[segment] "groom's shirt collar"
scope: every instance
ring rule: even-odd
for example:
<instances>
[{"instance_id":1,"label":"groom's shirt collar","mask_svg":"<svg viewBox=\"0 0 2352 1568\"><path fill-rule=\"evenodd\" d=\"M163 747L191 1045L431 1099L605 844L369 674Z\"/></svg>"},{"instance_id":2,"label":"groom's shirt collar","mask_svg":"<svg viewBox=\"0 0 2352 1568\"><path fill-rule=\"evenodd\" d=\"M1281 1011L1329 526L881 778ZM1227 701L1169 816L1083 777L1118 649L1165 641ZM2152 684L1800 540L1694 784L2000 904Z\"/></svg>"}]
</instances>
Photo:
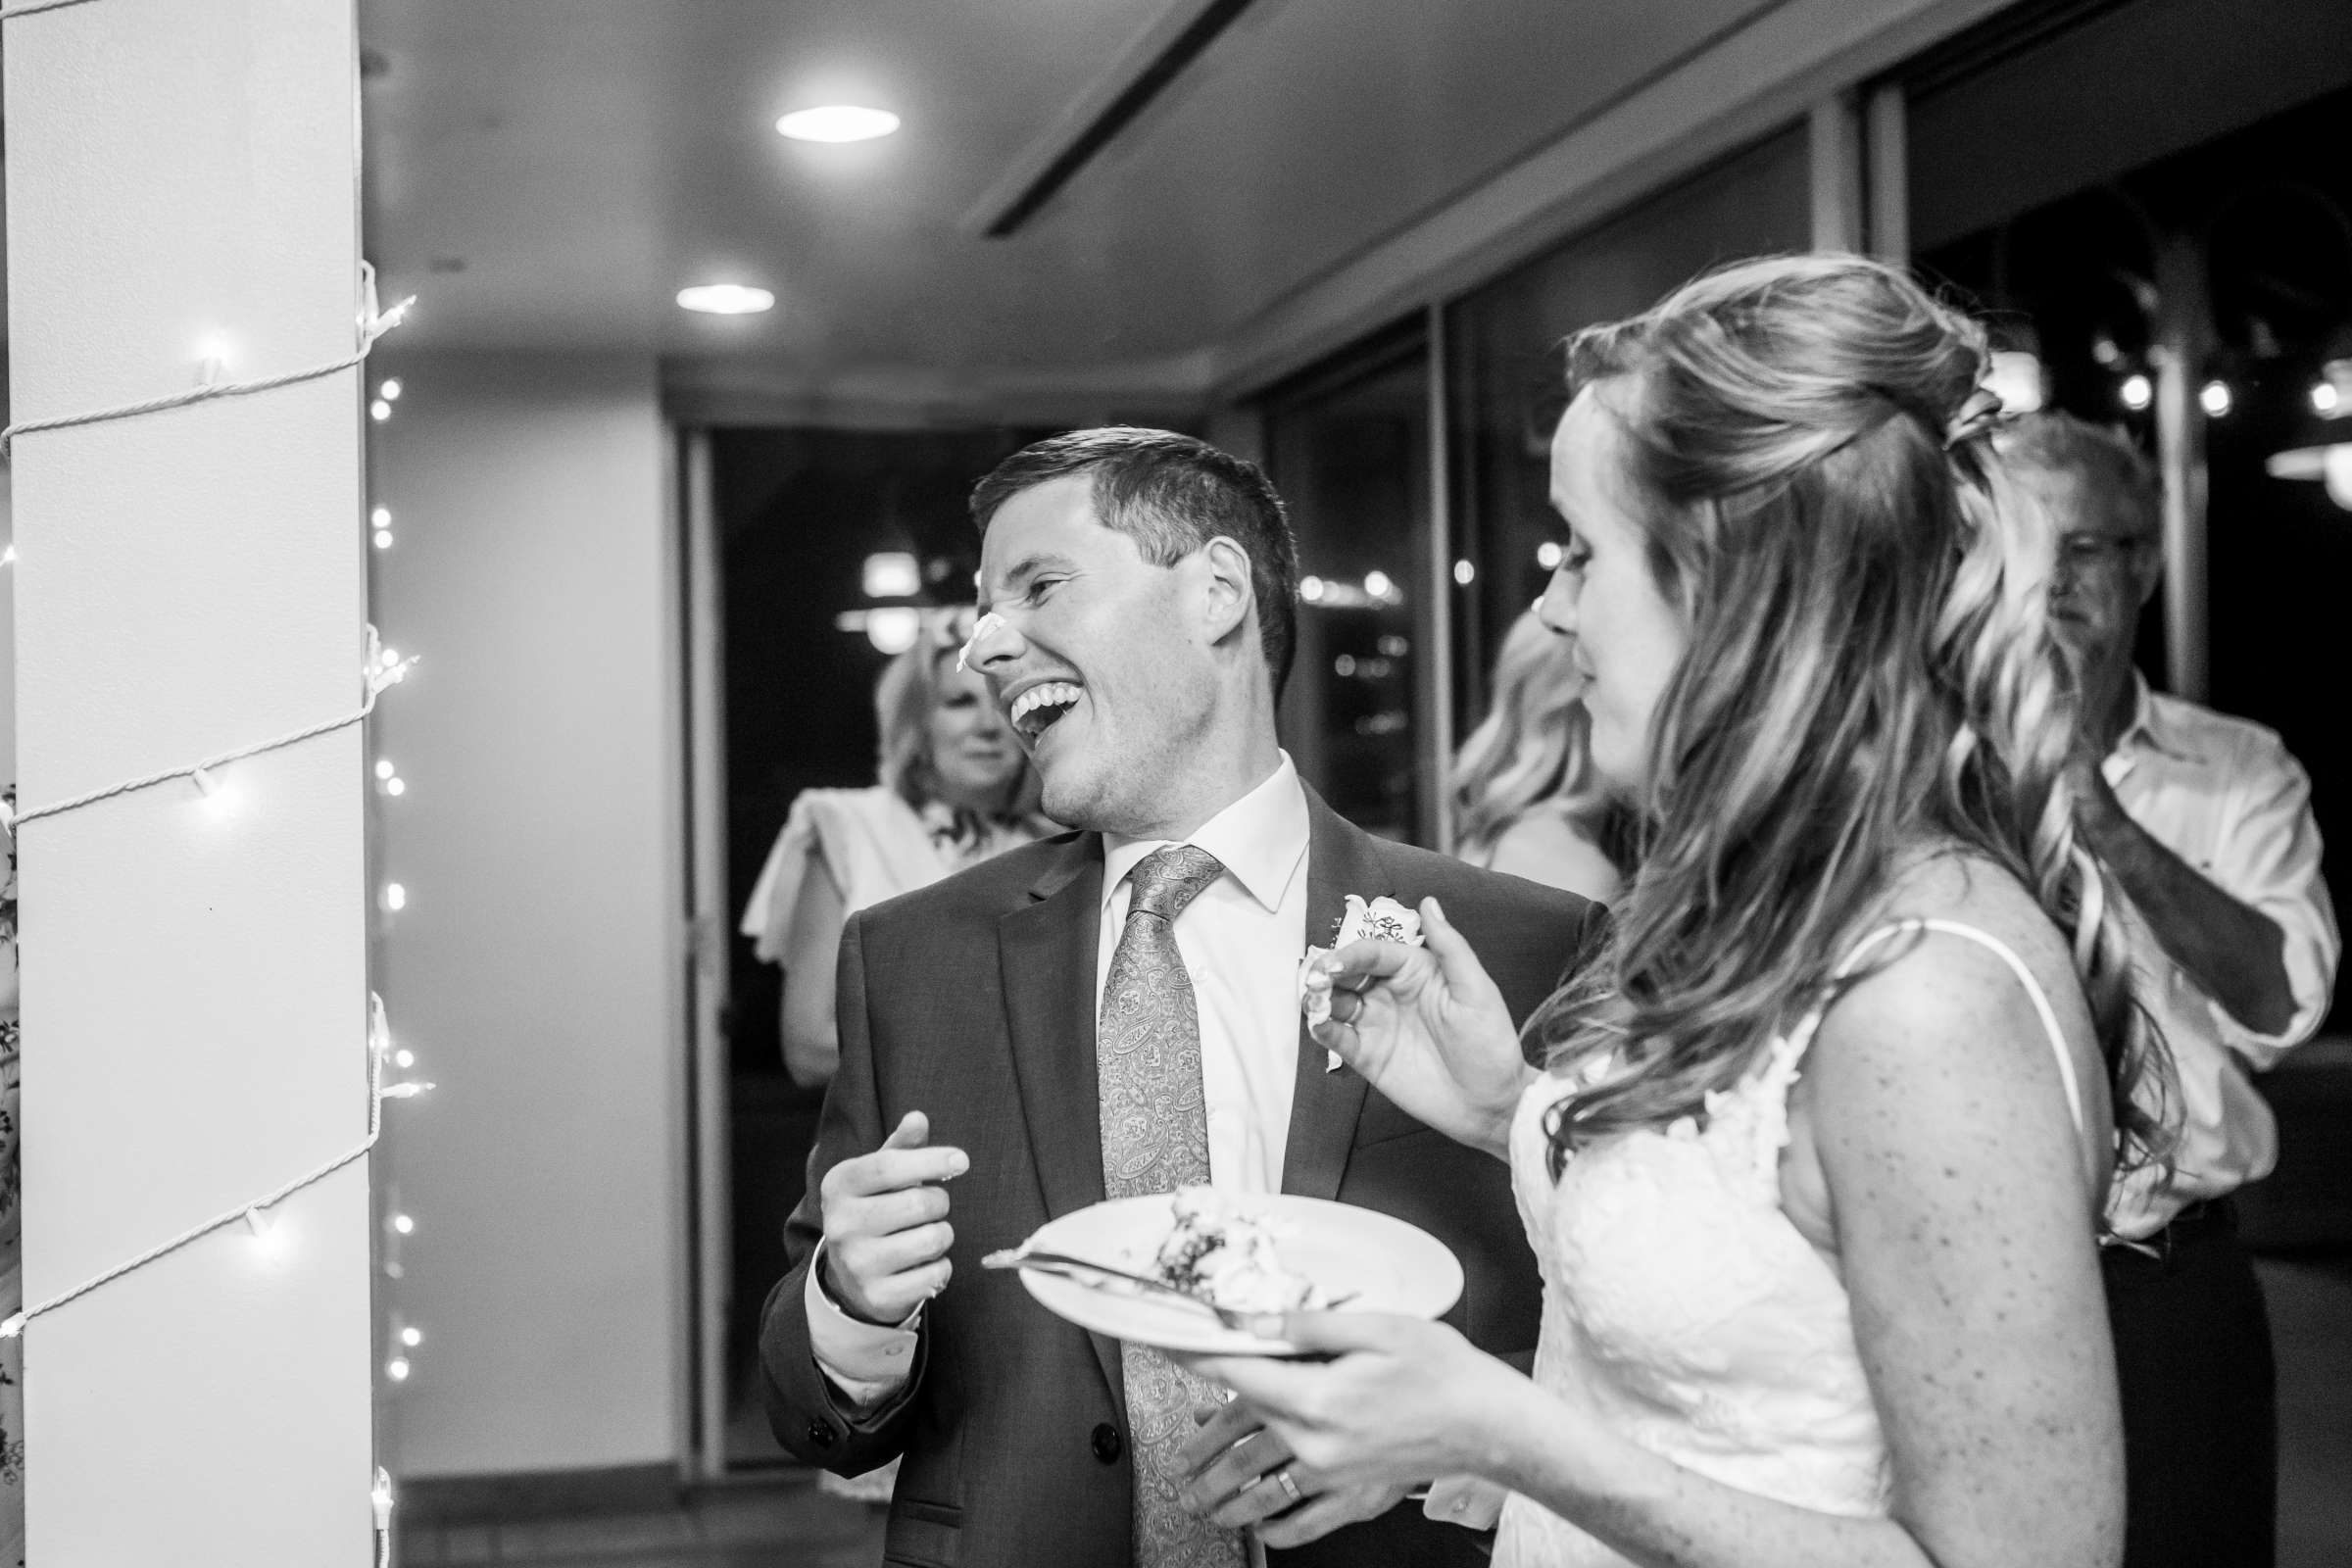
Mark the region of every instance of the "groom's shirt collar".
<instances>
[{"instance_id":1,"label":"groom's shirt collar","mask_svg":"<svg viewBox=\"0 0 2352 1568\"><path fill-rule=\"evenodd\" d=\"M1304 863L1309 840L1309 819L1304 792L1288 752L1280 754L1279 765L1265 780L1224 808L1184 841L1213 855L1250 897L1269 912L1278 911L1289 887ZM1106 906L1137 863L1175 840L1136 839L1106 832L1102 900Z\"/></svg>"}]
</instances>

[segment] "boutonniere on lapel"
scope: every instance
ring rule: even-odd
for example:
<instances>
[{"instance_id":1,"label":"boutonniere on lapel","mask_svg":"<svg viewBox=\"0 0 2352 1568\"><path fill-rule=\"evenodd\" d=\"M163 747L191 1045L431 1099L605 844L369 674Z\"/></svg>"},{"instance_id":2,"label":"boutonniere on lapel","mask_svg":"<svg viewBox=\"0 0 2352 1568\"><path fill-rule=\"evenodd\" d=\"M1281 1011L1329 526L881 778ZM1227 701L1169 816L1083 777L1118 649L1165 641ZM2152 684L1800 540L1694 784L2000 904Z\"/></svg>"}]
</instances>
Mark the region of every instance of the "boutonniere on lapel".
<instances>
[{"instance_id":1,"label":"boutonniere on lapel","mask_svg":"<svg viewBox=\"0 0 2352 1568\"><path fill-rule=\"evenodd\" d=\"M1304 983L1308 966L1322 956L1360 941L1379 940L1414 947L1423 946L1420 916L1416 911L1386 896L1367 901L1354 894L1345 895L1346 911L1337 923L1330 947L1309 946L1301 960L1298 973L1301 1012L1310 1025L1323 1023L1330 1018L1330 994L1328 989L1308 990ZM1328 1052L1326 1071L1336 1071L1344 1062L1338 1052Z\"/></svg>"}]
</instances>

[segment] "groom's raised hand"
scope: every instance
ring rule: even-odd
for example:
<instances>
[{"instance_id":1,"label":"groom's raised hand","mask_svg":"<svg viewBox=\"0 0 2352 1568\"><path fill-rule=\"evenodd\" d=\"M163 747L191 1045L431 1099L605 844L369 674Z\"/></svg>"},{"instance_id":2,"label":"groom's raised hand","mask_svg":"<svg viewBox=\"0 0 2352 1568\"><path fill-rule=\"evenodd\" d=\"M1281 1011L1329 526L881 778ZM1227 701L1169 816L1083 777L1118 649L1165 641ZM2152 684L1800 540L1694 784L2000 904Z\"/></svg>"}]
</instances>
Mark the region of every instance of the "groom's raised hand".
<instances>
[{"instance_id":1,"label":"groom's raised hand","mask_svg":"<svg viewBox=\"0 0 2352 1568\"><path fill-rule=\"evenodd\" d=\"M921 1111L908 1112L875 1152L839 1162L819 1184L824 1244L820 1284L845 1312L874 1324L897 1325L946 1286L953 1267L946 1256L953 1240L945 1182L968 1169L968 1158L959 1148L928 1146L928 1119Z\"/></svg>"}]
</instances>

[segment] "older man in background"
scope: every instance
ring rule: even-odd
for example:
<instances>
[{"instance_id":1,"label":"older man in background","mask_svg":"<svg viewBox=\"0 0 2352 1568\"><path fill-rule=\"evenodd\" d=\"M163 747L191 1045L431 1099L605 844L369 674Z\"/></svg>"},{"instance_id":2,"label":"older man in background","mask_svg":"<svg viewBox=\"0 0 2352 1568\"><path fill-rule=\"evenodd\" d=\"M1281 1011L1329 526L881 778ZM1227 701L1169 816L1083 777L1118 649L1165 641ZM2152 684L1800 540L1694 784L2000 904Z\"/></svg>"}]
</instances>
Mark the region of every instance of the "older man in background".
<instances>
[{"instance_id":1,"label":"older man in background","mask_svg":"<svg viewBox=\"0 0 2352 1568\"><path fill-rule=\"evenodd\" d=\"M2082 836L2127 894L2139 998L2161 1029L2178 1068L2180 1134L2171 1172L2145 1170L2111 1196L2109 1222L2136 1247L2107 1249L2106 1273L2125 1409L2130 1498L2126 1567L2269 1565L2274 1559L2277 1460L2275 1368L2261 1291L2237 1238L2230 1194L2276 1165L2276 1120L2248 1078L2311 1036L2328 1013L2339 949L2305 771L2271 730L2149 689L2132 662L2137 622L2161 576L2161 492L2153 468L2124 436L2059 414L2022 419L2001 436L2002 453L2051 512L2060 533L2051 601L2055 633L2082 685L2083 731L2076 773Z\"/></svg>"}]
</instances>

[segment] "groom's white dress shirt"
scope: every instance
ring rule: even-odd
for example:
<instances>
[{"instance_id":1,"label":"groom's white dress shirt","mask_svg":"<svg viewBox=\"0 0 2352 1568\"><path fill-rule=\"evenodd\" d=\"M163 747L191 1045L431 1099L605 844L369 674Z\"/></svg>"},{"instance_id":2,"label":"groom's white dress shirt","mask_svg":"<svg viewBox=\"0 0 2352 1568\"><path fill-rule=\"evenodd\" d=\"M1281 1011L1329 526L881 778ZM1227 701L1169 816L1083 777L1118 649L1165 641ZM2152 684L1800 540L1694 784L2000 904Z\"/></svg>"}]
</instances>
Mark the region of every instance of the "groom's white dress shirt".
<instances>
[{"instance_id":1,"label":"groom's white dress shirt","mask_svg":"<svg viewBox=\"0 0 2352 1568\"><path fill-rule=\"evenodd\" d=\"M1298 1054L1298 966L1306 945L1308 813L1304 793L1290 758L1284 753L1273 774L1184 840L1217 858L1226 870L1179 915L1173 930L1197 998L1212 1187L1241 1194L1280 1192ZM852 1402L865 1407L891 1396L906 1379L920 1311L897 1327L869 1325L849 1317L827 1297L812 1266L805 1297L813 1351L820 1369ZM1130 874L1139 861L1172 842L1106 835L1102 907L1095 983L1096 1014L1132 898Z\"/></svg>"}]
</instances>

